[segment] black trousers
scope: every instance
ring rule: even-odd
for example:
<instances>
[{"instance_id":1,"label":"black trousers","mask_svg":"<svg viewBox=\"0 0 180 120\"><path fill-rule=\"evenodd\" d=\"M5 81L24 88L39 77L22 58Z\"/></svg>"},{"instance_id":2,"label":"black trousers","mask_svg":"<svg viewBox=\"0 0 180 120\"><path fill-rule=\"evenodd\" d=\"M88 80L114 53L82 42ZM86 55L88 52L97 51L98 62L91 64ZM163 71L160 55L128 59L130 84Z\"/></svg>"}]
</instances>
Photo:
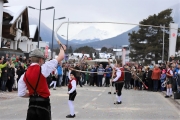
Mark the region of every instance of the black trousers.
<instances>
[{"instance_id":1,"label":"black trousers","mask_svg":"<svg viewBox=\"0 0 180 120\"><path fill-rule=\"evenodd\" d=\"M31 101L31 98L30 98L28 111L27 112L27 116L26 120L51 120L51 109L50 100L44 101Z\"/></svg>"},{"instance_id":2,"label":"black trousers","mask_svg":"<svg viewBox=\"0 0 180 120\"><path fill-rule=\"evenodd\" d=\"M118 96L121 96L122 92L121 93L124 83L125 82L117 82L115 83L116 91Z\"/></svg>"},{"instance_id":3,"label":"black trousers","mask_svg":"<svg viewBox=\"0 0 180 120\"><path fill-rule=\"evenodd\" d=\"M148 83L149 87L148 85L148 90L151 91L153 90L153 83L152 79L148 79Z\"/></svg>"},{"instance_id":4,"label":"black trousers","mask_svg":"<svg viewBox=\"0 0 180 120\"><path fill-rule=\"evenodd\" d=\"M129 89L130 85L130 81L132 80L126 79L125 82L125 88L128 89Z\"/></svg>"},{"instance_id":5,"label":"black trousers","mask_svg":"<svg viewBox=\"0 0 180 120\"><path fill-rule=\"evenodd\" d=\"M93 76L89 76L90 83L90 87L91 85L94 86L94 77Z\"/></svg>"},{"instance_id":6,"label":"black trousers","mask_svg":"<svg viewBox=\"0 0 180 120\"><path fill-rule=\"evenodd\" d=\"M14 79L11 77L12 78L8 79L6 84L9 92L12 92L12 87L14 83Z\"/></svg>"},{"instance_id":7,"label":"black trousers","mask_svg":"<svg viewBox=\"0 0 180 120\"><path fill-rule=\"evenodd\" d=\"M80 81L80 77L76 77L77 81L77 86L79 84L82 88L82 82Z\"/></svg>"},{"instance_id":8,"label":"black trousers","mask_svg":"<svg viewBox=\"0 0 180 120\"><path fill-rule=\"evenodd\" d=\"M106 86L109 86L110 84L110 77L106 77L105 81L106 79Z\"/></svg>"}]
</instances>

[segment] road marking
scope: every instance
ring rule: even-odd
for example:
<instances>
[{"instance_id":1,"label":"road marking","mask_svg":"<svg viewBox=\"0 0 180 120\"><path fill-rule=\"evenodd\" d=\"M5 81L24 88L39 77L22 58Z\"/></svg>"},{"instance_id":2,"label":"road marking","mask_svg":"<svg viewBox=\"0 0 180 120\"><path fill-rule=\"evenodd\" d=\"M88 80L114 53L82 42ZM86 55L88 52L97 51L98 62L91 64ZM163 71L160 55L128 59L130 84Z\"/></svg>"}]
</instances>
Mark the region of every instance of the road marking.
<instances>
[{"instance_id":1,"label":"road marking","mask_svg":"<svg viewBox=\"0 0 180 120\"><path fill-rule=\"evenodd\" d=\"M97 96L101 96L102 94L101 93Z\"/></svg>"},{"instance_id":2,"label":"road marking","mask_svg":"<svg viewBox=\"0 0 180 120\"><path fill-rule=\"evenodd\" d=\"M93 99L91 100L94 101L98 98L97 97Z\"/></svg>"},{"instance_id":3,"label":"road marking","mask_svg":"<svg viewBox=\"0 0 180 120\"><path fill-rule=\"evenodd\" d=\"M88 107L90 103L88 103L84 105L83 108L84 108Z\"/></svg>"}]
</instances>

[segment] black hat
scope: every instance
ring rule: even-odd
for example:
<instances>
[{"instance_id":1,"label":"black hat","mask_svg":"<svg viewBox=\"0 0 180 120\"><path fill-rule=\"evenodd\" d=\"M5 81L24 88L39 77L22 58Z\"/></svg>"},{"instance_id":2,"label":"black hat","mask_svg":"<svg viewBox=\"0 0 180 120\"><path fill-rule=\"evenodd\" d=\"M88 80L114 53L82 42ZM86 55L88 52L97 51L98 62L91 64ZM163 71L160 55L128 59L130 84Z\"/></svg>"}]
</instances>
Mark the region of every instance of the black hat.
<instances>
[{"instance_id":1,"label":"black hat","mask_svg":"<svg viewBox=\"0 0 180 120\"><path fill-rule=\"evenodd\" d=\"M76 76L76 72L75 71L71 71L70 75L71 74L73 75Z\"/></svg>"}]
</instances>

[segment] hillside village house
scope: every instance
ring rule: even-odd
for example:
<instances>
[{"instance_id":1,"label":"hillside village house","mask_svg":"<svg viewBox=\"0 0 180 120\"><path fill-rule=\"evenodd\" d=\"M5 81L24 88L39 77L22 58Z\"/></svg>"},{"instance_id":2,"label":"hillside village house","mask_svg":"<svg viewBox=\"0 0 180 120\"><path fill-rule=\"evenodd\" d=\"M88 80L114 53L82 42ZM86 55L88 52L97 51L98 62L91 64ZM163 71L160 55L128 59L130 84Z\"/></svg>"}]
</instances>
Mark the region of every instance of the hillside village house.
<instances>
[{"instance_id":1,"label":"hillside village house","mask_svg":"<svg viewBox=\"0 0 180 120\"><path fill-rule=\"evenodd\" d=\"M113 49L114 54L115 52L115 57L119 59L122 59L123 53L123 48L125 50L124 55L125 53L125 60L126 64L128 62L130 62L130 57L129 56L130 50L128 45L124 45L123 44L122 49Z\"/></svg>"},{"instance_id":2,"label":"hillside village house","mask_svg":"<svg viewBox=\"0 0 180 120\"><path fill-rule=\"evenodd\" d=\"M24 53L28 53L37 48L38 33L38 29L37 25L29 25L28 10L29 9L25 6L4 6L3 9L3 13L2 32L2 36L1 41L5 42L4 43L8 41L10 42L10 49L18 50L19 49L23 51ZM43 41L40 41L39 44L39 48L40 48L44 51L46 51L45 54L48 57L51 51L48 51L49 48L49 44Z\"/></svg>"},{"instance_id":3,"label":"hillside village house","mask_svg":"<svg viewBox=\"0 0 180 120\"><path fill-rule=\"evenodd\" d=\"M0 0L0 47L1 45L2 32L2 28L3 16L3 5L4 3L8 3L8 0Z\"/></svg>"},{"instance_id":4,"label":"hillside village house","mask_svg":"<svg viewBox=\"0 0 180 120\"><path fill-rule=\"evenodd\" d=\"M129 56L130 50L128 45L122 45L122 48L120 49L113 49L113 54L111 53L101 53L100 50L101 52L101 48L98 48L96 49L99 53L99 57L105 59L109 58L113 56L117 59L122 59L123 53L122 49L124 48L125 50L125 63L129 62L130 61L130 57ZM94 54L93 55L94 57Z\"/></svg>"},{"instance_id":5,"label":"hillside village house","mask_svg":"<svg viewBox=\"0 0 180 120\"><path fill-rule=\"evenodd\" d=\"M29 29L28 11L27 7L25 6L12 6L10 7L4 7L3 10L3 19L2 32L2 36L4 40L4 42L9 41L10 41L11 45L10 44L10 49L12 49L17 50L18 48L25 52L30 52L31 50L31 46L32 40L29 39L30 34Z\"/></svg>"}]
</instances>

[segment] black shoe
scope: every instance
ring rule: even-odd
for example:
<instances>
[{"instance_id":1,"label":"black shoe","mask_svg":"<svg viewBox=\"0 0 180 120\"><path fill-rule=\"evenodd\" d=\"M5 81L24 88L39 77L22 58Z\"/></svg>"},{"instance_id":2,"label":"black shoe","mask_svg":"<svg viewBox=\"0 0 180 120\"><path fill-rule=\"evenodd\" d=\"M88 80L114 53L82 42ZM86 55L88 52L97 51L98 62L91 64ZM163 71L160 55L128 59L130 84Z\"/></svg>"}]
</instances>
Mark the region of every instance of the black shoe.
<instances>
[{"instance_id":1,"label":"black shoe","mask_svg":"<svg viewBox=\"0 0 180 120\"><path fill-rule=\"evenodd\" d=\"M171 97L172 97L172 95L168 96Z\"/></svg>"},{"instance_id":2,"label":"black shoe","mask_svg":"<svg viewBox=\"0 0 180 120\"><path fill-rule=\"evenodd\" d=\"M113 93L116 94L116 92Z\"/></svg>"},{"instance_id":3,"label":"black shoe","mask_svg":"<svg viewBox=\"0 0 180 120\"><path fill-rule=\"evenodd\" d=\"M119 103L118 101L113 104L122 104L121 100Z\"/></svg>"},{"instance_id":4,"label":"black shoe","mask_svg":"<svg viewBox=\"0 0 180 120\"><path fill-rule=\"evenodd\" d=\"M166 94L165 98L169 98L168 94L167 96Z\"/></svg>"},{"instance_id":5,"label":"black shoe","mask_svg":"<svg viewBox=\"0 0 180 120\"><path fill-rule=\"evenodd\" d=\"M73 116L70 114L65 117L67 118L74 118L75 117L75 113Z\"/></svg>"}]
</instances>

